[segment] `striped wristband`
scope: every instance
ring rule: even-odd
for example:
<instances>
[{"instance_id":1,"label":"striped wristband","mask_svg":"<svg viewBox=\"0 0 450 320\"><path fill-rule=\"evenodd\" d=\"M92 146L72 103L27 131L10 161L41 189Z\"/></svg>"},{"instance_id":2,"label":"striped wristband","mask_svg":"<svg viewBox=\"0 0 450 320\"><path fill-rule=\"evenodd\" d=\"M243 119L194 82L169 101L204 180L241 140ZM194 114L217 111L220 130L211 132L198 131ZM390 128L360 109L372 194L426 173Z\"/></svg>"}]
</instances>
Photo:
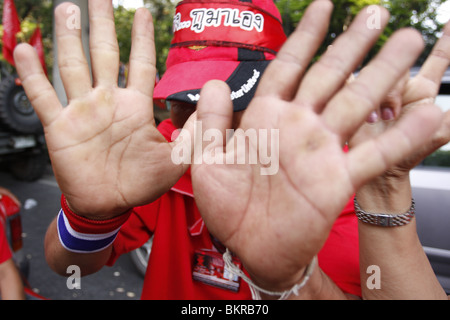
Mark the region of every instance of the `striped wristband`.
<instances>
[{"instance_id":1,"label":"striped wristband","mask_svg":"<svg viewBox=\"0 0 450 320\"><path fill-rule=\"evenodd\" d=\"M114 241L122 225L126 222L132 211L132 210L114 218L106 220L92 220L78 215L71 211L67 204L65 197L62 194L61 201L62 208L59 213L57 219L57 228L60 241L64 248L72 252L81 253L91 253L100 251L111 245Z\"/></svg>"}]
</instances>

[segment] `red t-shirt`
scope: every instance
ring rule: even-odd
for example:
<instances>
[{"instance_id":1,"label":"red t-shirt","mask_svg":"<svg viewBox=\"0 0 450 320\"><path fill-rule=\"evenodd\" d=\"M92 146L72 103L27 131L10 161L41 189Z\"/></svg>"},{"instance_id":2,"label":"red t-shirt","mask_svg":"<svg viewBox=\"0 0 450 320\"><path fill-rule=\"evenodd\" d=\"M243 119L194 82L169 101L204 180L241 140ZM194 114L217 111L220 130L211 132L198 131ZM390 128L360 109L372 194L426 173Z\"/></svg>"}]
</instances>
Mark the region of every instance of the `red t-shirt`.
<instances>
[{"instance_id":1,"label":"red t-shirt","mask_svg":"<svg viewBox=\"0 0 450 320\"><path fill-rule=\"evenodd\" d=\"M189 170L169 192L151 204L133 209L133 213L121 229L113 245L113 252L107 265L112 265L119 255L141 247L153 234L153 245L143 286L142 299L187 299L191 300L202 299L224 300L233 299L251 299L251 293L245 281L240 280L240 288L237 293L224 289L217 288L192 279L195 249L213 249L214 245L210 235L195 204ZM345 292L360 296L358 236L357 219L353 211L353 205L351 201L336 222L324 247L318 256L319 264L323 271ZM159 127L160 132L170 141L171 135L175 128L169 119L161 123Z\"/></svg>"},{"instance_id":2,"label":"red t-shirt","mask_svg":"<svg viewBox=\"0 0 450 320\"><path fill-rule=\"evenodd\" d=\"M318 255L318 261L321 268L344 292L361 297L361 289L359 265L359 248L358 221L354 210L353 197L348 203L334 224L326 242Z\"/></svg>"}]
</instances>

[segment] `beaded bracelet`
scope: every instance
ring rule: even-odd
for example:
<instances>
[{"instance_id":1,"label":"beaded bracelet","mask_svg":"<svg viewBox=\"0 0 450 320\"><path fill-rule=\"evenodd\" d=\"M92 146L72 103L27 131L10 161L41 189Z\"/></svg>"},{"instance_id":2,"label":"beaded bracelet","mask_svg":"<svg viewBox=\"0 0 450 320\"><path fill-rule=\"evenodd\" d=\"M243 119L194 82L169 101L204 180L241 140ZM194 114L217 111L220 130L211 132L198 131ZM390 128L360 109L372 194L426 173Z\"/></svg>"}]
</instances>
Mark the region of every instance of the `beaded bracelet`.
<instances>
[{"instance_id":1,"label":"beaded bracelet","mask_svg":"<svg viewBox=\"0 0 450 320\"><path fill-rule=\"evenodd\" d=\"M225 263L227 270L233 274L242 278L248 284L251 291L253 300L261 300L260 292L271 296L278 296L280 300L286 300L292 294L298 295L300 290L306 285L310 278L312 274L317 263L317 256L315 256L311 262L307 267L303 278L301 282L296 284L289 290L282 292L274 292L266 290L257 286L250 278L246 276L244 272L232 262L231 252L227 249L223 255L223 259Z\"/></svg>"}]
</instances>

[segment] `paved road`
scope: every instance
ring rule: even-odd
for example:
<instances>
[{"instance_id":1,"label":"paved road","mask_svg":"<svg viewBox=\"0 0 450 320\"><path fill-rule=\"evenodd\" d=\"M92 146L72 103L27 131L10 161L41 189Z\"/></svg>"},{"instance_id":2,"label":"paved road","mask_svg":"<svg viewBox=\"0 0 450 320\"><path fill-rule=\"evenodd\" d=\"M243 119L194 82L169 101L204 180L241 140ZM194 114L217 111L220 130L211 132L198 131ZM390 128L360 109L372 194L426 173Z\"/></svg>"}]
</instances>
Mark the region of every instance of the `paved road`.
<instances>
[{"instance_id":1,"label":"paved road","mask_svg":"<svg viewBox=\"0 0 450 320\"><path fill-rule=\"evenodd\" d=\"M60 300L88 300L92 299L111 300L122 300L139 299L141 294L143 279L137 272L128 255L121 256L113 267L105 267L99 272L81 279L81 289L68 290L67 285L67 278L57 275L50 269L45 261L43 246L45 232L49 224L59 211L60 207L59 201L61 193L49 166L46 174L39 180L33 183L17 181L8 172L0 171L0 184L9 189L21 200L23 207L21 211L22 215L22 225L24 236L24 250L30 262L29 282L34 290L46 298Z\"/></svg>"}]
</instances>

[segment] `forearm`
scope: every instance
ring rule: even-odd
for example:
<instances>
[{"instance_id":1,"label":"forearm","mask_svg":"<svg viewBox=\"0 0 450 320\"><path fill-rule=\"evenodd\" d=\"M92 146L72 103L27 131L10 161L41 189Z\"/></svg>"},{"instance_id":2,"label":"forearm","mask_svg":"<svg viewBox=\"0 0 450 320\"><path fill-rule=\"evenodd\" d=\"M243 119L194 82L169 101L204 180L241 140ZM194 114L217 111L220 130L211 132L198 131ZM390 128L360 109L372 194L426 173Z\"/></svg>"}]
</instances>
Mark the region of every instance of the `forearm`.
<instances>
[{"instance_id":1,"label":"forearm","mask_svg":"<svg viewBox=\"0 0 450 320\"><path fill-rule=\"evenodd\" d=\"M414 217L408 225L394 227L380 227L359 221L360 269L363 299L448 299L439 283L424 252L416 231L416 221ZM357 193L357 200L364 211L374 213L385 213L390 214L407 212L411 205L412 194L410 185L409 176L401 178L385 179L381 178L361 188ZM374 272L368 272L370 266L375 266ZM379 281L379 286L376 285L375 281Z\"/></svg>"},{"instance_id":2,"label":"forearm","mask_svg":"<svg viewBox=\"0 0 450 320\"><path fill-rule=\"evenodd\" d=\"M21 300L25 299L24 289L21 278L11 258L0 265L0 295L2 300Z\"/></svg>"},{"instance_id":3,"label":"forearm","mask_svg":"<svg viewBox=\"0 0 450 320\"><path fill-rule=\"evenodd\" d=\"M46 260L50 267L57 273L64 276L67 276L67 267L71 265L76 265L80 268L82 276L94 273L100 270L107 262L111 254L112 246L110 246L101 251L92 253L78 253L72 252L64 248L61 243L58 235L57 224L57 219L55 218L50 225L47 231L44 244Z\"/></svg>"}]
</instances>

